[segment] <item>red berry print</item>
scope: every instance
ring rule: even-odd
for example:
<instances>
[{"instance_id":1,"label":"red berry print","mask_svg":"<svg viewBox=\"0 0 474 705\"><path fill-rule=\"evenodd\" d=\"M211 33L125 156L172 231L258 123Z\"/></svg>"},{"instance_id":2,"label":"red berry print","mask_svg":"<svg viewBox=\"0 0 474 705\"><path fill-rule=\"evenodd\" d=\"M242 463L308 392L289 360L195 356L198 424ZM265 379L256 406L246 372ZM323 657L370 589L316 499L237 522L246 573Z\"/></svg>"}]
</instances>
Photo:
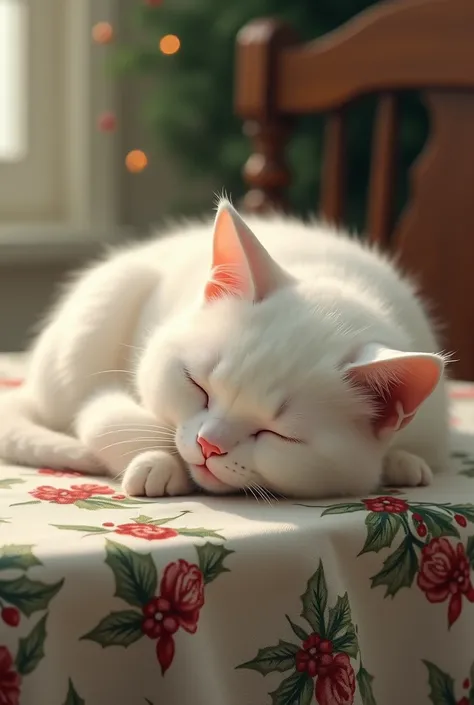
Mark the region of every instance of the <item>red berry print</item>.
<instances>
[{"instance_id":1,"label":"red berry print","mask_svg":"<svg viewBox=\"0 0 474 705\"><path fill-rule=\"evenodd\" d=\"M466 678L463 682L463 687L464 689L468 689L470 686L470 682L468 678Z\"/></svg>"},{"instance_id":2,"label":"red berry print","mask_svg":"<svg viewBox=\"0 0 474 705\"><path fill-rule=\"evenodd\" d=\"M20 621L20 614L19 610L15 607L4 607L1 612L1 617L4 623L11 627L17 627Z\"/></svg>"},{"instance_id":3,"label":"red berry print","mask_svg":"<svg viewBox=\"0 0 474 705\"><path fill-rule=\"evenodd\" d=\"M413 520L418 522L422 522L423 520L422 516L421 515L417 513L413 513Z\"/></svg>"},{"instance_id":4,"label":"red berry print","mask_svg":"<svg viewBox=\"0 0 474 705\"><path fill-rule=\"evenodd\" d=\"M464 528L465 527L467 526L467 521L465 517L459 514L456 514L454 517L455 520L458 525Z\"/></svg>"},{"instance_id":5,"label":"red berry print","mask_svg":"<svg viewBox=\"0 0 474 705\"><path fill-rule=\"evenodd\" d=\"M114 523L112 522L105 522L101 525L104 527L108 527L106 528L113 527L114 527Z\"/></svg>"},{"instance_id":6,"label":"red berry print","mask_svg":"<svg viewBox=\"0 0 474 705\"><path fill-rule=\"evenodd\" d=\"M427 528L425 524L424 523L420 523L417 527L416 532L417 530L417 534L421 537L425 537L427 533Z\"/></svg>"}]
</instances>

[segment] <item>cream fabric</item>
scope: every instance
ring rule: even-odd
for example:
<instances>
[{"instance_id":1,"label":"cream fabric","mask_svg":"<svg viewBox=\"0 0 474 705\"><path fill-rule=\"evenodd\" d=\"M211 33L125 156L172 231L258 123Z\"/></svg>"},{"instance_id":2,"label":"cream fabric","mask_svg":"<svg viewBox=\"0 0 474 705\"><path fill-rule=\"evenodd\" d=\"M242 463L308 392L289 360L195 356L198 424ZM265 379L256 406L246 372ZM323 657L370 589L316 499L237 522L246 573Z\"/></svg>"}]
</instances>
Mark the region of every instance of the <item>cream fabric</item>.
<instances>
[{"instance_id":1,"label":"cream fabric","mask_svg":"<svg viewBox=\"0 0 474 705\"><path fill-rule=\"evenodd\" d=\"M264 502L242 497L226 498L193 497L152 501L126 498L110 480L42 469L0 467L0 705L147 705L349 705L353 703L368 705L468 705L474 703L474 594L472 568L474 564L474 386L455 384L452 388L456 451L448 473L437 477L434 486L404 491L385 490L375 497L321 502ZM0 360L0 377L12 379L22 375L22 360L4 358Z\"/></svg>"}]
</instances>

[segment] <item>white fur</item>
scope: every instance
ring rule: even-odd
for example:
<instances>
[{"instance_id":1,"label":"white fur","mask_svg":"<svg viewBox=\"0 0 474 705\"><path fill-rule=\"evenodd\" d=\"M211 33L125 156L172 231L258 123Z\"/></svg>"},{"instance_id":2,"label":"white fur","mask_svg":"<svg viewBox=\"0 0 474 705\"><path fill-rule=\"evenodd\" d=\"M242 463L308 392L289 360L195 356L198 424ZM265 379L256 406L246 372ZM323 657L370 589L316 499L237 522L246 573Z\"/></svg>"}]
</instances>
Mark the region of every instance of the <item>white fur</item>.
<instances>
[{"instance_id":1,"label":"white fur","mask_svg":"<svg viewBox=\"0 0 474 705\"><path fill-rule=\"evenodd\" d=\"M247 223L281 269L261 279L266 293L253 301L259 283L248 266L235 268L235 280L245 294L202 301L212 259L212 223L195 223L165 237L116 252L84 272L70 288L45 325L33 349L26 383L20 390L10 392L0 403L0 456L11 462L60 468L65 466L86 472L122 475L124 490L135 495L187 494L197 485L211 493L261 488L287 496L313 497L367 493L384 481L393 484L426 484L447 459L447 404L443 377L406 429L380 437L370 431L369 417L375 412L361 391L348 382L346 361L374 344L401 351L436 353L440 349L428 320L412 288L383 256L326 226L273 216L266 218L249 217ZM197 438L199 434L216 440L228 453L209 457L208 470L196 467L204 462ZM183 366L206 391L211 402L205 407L206 396L184 375ZM256 268L265 268L265 252L255 252ZM266 429L304 442L290 442L270 433L255 434ZM275 421L272 417L283 403L284 407Z\"/></svg>"}]
</instances>

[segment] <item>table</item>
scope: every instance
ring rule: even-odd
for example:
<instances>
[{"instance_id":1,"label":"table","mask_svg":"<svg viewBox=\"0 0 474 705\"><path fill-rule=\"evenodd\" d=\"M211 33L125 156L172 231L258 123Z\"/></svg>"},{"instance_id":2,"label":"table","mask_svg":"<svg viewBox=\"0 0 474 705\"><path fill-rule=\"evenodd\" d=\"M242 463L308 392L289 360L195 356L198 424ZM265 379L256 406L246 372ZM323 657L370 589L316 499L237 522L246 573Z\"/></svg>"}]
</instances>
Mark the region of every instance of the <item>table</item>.
<instances>
[{"instance_id":1,"label":"table","mask_svg":"<svg viewBox=\"0 0 474 705\"><path fill-rule=\"evenodd\" d=\"M43 469L0 467L0 705L290 705L406 705L470 705L474 698L474 385L455 383L451 385L454 450L451 466L431 487L399 491L386 489L376 496L318 502L259 502L241 497L197 497L151 500L125 497L111 480ZM23 372L21 360L0 356L0 373L4 389Z\"/></svg>"}]
</instances>

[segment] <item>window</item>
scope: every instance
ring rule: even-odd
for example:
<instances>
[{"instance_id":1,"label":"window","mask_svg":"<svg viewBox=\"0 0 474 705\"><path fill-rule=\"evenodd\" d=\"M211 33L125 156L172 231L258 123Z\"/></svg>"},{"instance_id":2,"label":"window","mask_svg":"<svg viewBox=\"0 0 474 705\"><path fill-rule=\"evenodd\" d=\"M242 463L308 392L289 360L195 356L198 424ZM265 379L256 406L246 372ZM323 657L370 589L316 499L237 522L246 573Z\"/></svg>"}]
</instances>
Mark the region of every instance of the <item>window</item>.
<instances>
[{"instance_id":1,"label":"window","mask_svg":"<svg viewBox=\"0 0 474 705\"><path fill-rule=\"evenodd\" d=\"M114 0L0 0L0 245L7 232L29 239L43 237L45 233L64 238L100 237L99 233L112 228L114 220L113 135L101 135L95 128L97 116L101 111L112 109L113 89L110 73L106 70L108 49L94 45L91 40L91 28L95 22L103 20L113 21Z\"/></svg>"}]
</instances>

